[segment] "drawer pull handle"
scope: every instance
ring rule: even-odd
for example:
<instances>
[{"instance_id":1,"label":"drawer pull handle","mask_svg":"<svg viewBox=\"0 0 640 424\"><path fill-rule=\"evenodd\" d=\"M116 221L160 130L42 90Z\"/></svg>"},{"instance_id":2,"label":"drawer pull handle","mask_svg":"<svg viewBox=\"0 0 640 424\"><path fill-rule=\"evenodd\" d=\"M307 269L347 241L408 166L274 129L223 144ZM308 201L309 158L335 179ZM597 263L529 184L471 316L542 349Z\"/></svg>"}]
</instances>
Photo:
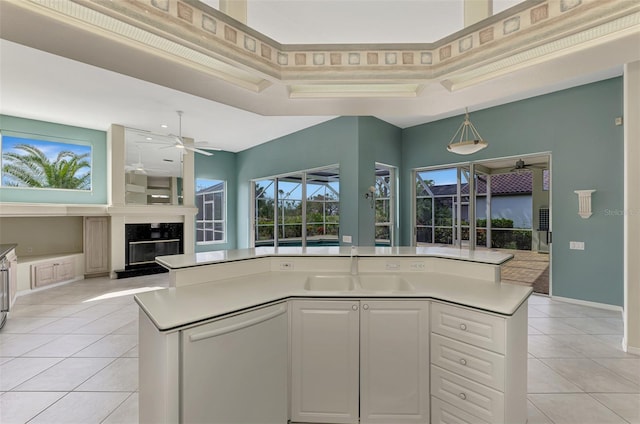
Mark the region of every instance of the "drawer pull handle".
<instances>
[{"instance_id":1,"label":"drawer pull handle","mask_svg":"<svg viewBox=\"0 0 640 424\"><path fill-rule=\"evenodd\" d=\"M361 307L365 310L368 310L369 309L369 305L367 304L365 304Z\"/></svg>"},{"instance_id":2,"label":"drawer pull handle","mask_svg":"<svg viewBox=\"0 0 640 424\"><path fill-rule=\"evenodd\" d=\"M460 362L461 365L465 366L467 365L467 361L465 359L461 358L459 362Z\"/></svg>"},{"instance_id":3,"label":"drawer pull handle","mask_svg":"<svg viewBox=\"0 0 640 424\"><path fill-rule=\"evenodd\" d=\"M466 394L464 393L460 393L459 396L460 399L465 400L466 400Z\"/></svg>"},{"instance_id":4,"label":"drawer pull handle","mask_svg":"<svg viewBox=\"0 0 640 424\"><path fill-rule=\"evenodd\" d=\"M467 329L467 325L465 324L460 324L460 328L462 331L466 331Z\"/></svg>"},{"instance_id":5,"label":"drawer pull handle","mask_svg":"<svg viewBox=\"0 0 640 424\"><path fill-rule=\"evenodd\" d=\"M356 304L352 305L352 310L357 311L358 309L358 305L354 305Z\"/></svg>"}]
</instances>

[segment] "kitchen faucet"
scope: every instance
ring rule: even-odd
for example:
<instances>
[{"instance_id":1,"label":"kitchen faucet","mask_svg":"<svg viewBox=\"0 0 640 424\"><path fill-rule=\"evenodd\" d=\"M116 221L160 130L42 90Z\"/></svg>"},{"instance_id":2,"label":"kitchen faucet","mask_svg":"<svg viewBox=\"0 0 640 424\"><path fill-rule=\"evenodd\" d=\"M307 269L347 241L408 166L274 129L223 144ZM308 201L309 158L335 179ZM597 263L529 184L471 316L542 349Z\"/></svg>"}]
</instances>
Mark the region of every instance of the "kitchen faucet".
<instances>
[{"instance_id":1,"label":"kitchen faucet","mask_svg":"<svg viewBox=\"0 0 640 424\"><path fill-rule=\"evenodd\" d=\"M356 251L356 247L355 246L351 246L350 254L351 264L351 275L357 275L358 273L358 259L356 254L355 256Z\"/></svg>"}]
</instances>

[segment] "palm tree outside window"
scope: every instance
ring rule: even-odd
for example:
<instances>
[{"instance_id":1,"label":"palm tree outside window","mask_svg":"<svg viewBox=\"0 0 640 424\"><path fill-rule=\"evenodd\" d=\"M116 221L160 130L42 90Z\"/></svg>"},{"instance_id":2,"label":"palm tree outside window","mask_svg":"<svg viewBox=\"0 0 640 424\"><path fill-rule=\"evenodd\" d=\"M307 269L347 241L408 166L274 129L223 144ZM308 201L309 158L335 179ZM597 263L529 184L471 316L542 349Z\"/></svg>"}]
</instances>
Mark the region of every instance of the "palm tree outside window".
<instances>
[{"instance_id":1,"label":"palm tree outside window","mask_svg":"<svg viewBox=\"0 0 640 424\"><path fill-rule=\"evenodd\" d=\"M91 190L91 149L90 145L31 139L3 135L1 139L1 146L2 156L0 185L4 187L33 188L46 189Z\"/></svg>"}]
</instances>

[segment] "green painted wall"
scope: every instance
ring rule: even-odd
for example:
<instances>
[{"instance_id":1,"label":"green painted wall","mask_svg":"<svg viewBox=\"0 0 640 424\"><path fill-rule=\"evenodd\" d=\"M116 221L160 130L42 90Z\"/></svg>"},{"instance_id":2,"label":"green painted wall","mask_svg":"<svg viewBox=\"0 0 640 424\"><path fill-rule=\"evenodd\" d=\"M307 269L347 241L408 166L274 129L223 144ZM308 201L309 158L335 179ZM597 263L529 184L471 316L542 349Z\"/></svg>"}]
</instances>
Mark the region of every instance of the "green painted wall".
<instances>
[{"instance_id":1,"label":"green painted wall","mask_svg":"<svg viewBox=\"0 0 640 424\"><path fill-rule=\"evenodd\" d=\"M237 210L238 224L237 240L239 248L248 247L250 231L250 206L251 202L250 187L250 180L302 170L337 164L340 166L340 214L340 235L353 235L353 243L357 245L358 211L357 197L358 165L358 146L357 142L358 126L358 117L341 117L274 140L241 152L237 155L238 187L238 206Z\"/></svg>"},{"instance_id":2,"label":"green painted wall","mask_svg":"<svg viewBox=\"0 0 640 424\"><path fill-rule=\"evenodd\" d=\"M208 156L197 154L195 156L195 178L213 179L226 181L226 198L227 202L226 207L226 243L197 245L196 243L195 251L200 252L218 250L236 249L237 244L236 233L237 223L236 219L237 199L237 194L238 190L237 185L236 154L230 152L218 151L212 156Z\"/></svg>"},{"instance_id":3,"label":"green painted wall","mask_svg":"<svg viewBox=\"0 0 640 424\"><path fill-rule=\"evenodd\" d=\"M107 204L107 151L106 132L16 117L4 115L0 115L0 130L9 132L13 135L27 137L36 135L40 138L52 137L56 141L81 141L90 143L92 147L92 191L80 191L49 189L27 189L0 187L0 202L43 203L66 204Z\"/></svg>"},{"instance_id":4,"label":"green painted wall","mask_svg":"<svg viewBox=\"0 0 640 424\"><path fill-rule=\"evenodd\" d=\"M375 166L376 162L397 167L401 166L402 129L373 117L358 117L358 154L359 158L358 177L358 244L362 246L375 246L375 211L371 206L369 200L364 198L364 194L370 186L375 184ZM398 233L398 227L395 228L396 234Z\"/></svg>"},{"instance_id":5,"label":"green painted wall","mask_svg":"<svg viewBox=\"0 0 640 424\"><path fill-rule=\"evenodd\" d=\"M621 77L607 80L471 113L471 120L482 136L489 141L489 147L473 155L461 156L449 153L445 147L462 120L462 116L413 127L403 130L401 185L402 242L409 245L412 235L411 187L412 183L411 170L420 167L549 151L552 155L552 224L553 228L552 271L552 295L621 306L623 302L623 217L614 213L623 209L623 126L614 126L614 119L623 115L623 82ZM578 189L596 189L592 200L593 216L585 220L577 215L578 200L573 191ZM585 251L569 250L569 241L585 241Z\"/></svg>"}]
</instances>

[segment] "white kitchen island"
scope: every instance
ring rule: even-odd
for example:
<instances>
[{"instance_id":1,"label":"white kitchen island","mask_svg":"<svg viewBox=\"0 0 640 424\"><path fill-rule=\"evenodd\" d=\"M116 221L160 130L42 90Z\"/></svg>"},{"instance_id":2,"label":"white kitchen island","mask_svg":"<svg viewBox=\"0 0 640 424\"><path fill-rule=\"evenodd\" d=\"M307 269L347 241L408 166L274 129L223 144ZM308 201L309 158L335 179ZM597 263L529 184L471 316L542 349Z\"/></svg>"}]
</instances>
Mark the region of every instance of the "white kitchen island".
<instances>
[{"instance_id":1,"label":"white kitchen island","mask_svg":"<svg viewBox=\"0 0 640 424\"><path fill-rule=\"evenodd\" d=\"M171 288L135 295L140 309L140 422L159 423L191 422L260 424L273 423L347 423L526 422L527 300L532 288L500 283L500 266L512 256L490 250L470 252L453 248L372 248L325 247L321 248L262 248L161 257L156 260L170 270Z\"/></svg>"}]
</instances>

